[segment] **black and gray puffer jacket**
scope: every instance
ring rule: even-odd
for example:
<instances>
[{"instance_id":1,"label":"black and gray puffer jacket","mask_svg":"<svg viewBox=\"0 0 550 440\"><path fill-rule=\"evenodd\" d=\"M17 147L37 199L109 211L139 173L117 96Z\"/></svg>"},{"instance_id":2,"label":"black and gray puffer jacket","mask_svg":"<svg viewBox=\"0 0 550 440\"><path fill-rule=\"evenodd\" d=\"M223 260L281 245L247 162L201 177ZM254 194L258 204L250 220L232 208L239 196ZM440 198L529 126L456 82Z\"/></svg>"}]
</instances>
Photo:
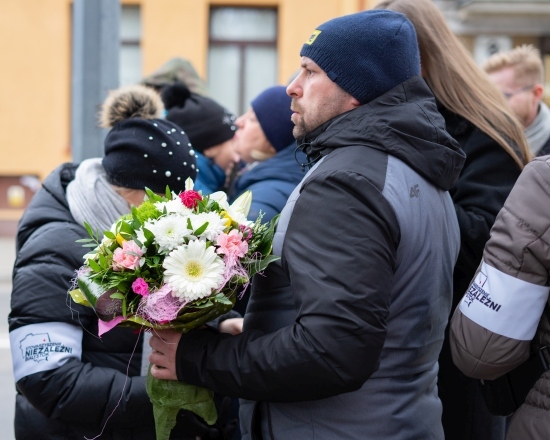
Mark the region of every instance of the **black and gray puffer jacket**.
<instances>
[{"instance_id":1,"label":"black and gray puffer jacket","mask_svg":"<svg viewBox=\"0 0 550 440\"><path fill-rule=\"evenodd\" d=\"M218 335L203 329L184 334L177 349L178 379L247 400L241 404L241 429L244 439L405 439L442 440L441 405L436 390L438 359L451 306L452 273L460 245L456 213L448 190L455 184L466 156L447 132L431 92L421 77L414 77L368 103L328 121L300 142L310 157L317 162L290 197L282 213L274 241L274 251L282 260L269 266L263 275L255 276L243 334L236 336Z\"/></svg>"},{"instance_id":2,"label":"black and gray puffer jacket","mask_svg":"<svg viewBox=\"0 0 550 440\"><path fill-rule=\"evenodd\" d=\"M63 164L48 176L39 192L35 195L20 222L17 238L17 256L14 269L9 325L14 373L17 385L15 431L17 439L80 440L97 436L106 425L101 439L154 439L154 425L152 407L145 389L145 377L140 377L142 355L142 337L130 329L116 328L98 338L97 318L92 309L72 304L67 294L76 270L82 265L86 249L75 240L88 237L85 229L76 223L70 213L65 194L66 185L73 180L77 164Z\"/></svg>"}]
</instances>

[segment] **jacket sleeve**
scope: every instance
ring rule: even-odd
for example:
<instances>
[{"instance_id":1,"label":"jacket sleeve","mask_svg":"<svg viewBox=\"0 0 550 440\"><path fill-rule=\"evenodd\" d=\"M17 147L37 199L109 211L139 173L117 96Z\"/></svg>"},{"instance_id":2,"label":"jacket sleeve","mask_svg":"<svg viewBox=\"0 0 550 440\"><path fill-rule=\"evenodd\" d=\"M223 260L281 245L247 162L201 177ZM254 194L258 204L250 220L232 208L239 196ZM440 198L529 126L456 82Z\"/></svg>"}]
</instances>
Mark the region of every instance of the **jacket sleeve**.
<instances>
[{"instance_id":1,"label":"jacket sleeve","mask_svg":"<svg viewBox=\"0 0 550 440\"><path fill-rule=\"evenodd\" d=\"M460 144L467 156L466 161L456 185L450 191L456 211L461 235L461 247L453 275L455 295L453 301L453 309L466 290L480 262L485 244L489 238L490 230L498 213L502 207L521 171L510 155L497 143L478 129L474 128L470 135Z\"/></svg>"},{"instance_id":2,"label":"jacket sleeve","mask_svg":"<svg viewBox=\"0 0 550 440\"><path fill-rule=\"evenodd\" d=\"M385 338L399 229L393 210L378 190L361 175L334 171L315 176L304 184L290 220L283 245L283 265L289 274L297 315L295 323L269 334L248 330L237 336L218 335L206 330L199 330L184 334L178 347L177 361L178 379L207 387L223 394L254 400L291 401L319 399L356 390L377 370Z\"/></svg>"},{"instance_id":3,"label":"jacket sleeve","mask_svg":"<svg viewBox=\"0 0 550 440\"><path fill-rule=\"evenodd\" d=\"M550 238L550 163L539 159L532 162L525 168L497 218L484 251L483 260L470 287L457 308L451 322L450 339L453 361L467 375L475 378L494 379L511 370L528 358L532 340L537 330L548 296L548 272L550 268L550 254L547 249Z\"/></svg>"},{"instance_id":4,"label":"jacket sleeve","mask_svg":"<svg viewBox=\"0 0 550 440\"><path fill-rule=\"evenodd\" d=\"M105 338L95 346L110 346L111 352L102 352L104 365L106 357L110 357L120 369L101 367L81 360L91 347L83 346L83 332L94 333L96 318L92 310L71 303L67 295L75 270L79 265L84 249L74 241L83 236L75 228L65 223L57 225L48 225L37 230L28 240L18 254L14 272L11 303L12 309L9 317L13 364L18 391L39 411L47 417L100 428L119 404L109 422L108 428L142 426L146 424L153 425L152 408L146 393L144 377L127 377L124 373L128 356L122 353L115 353L114 347L120 347L121 341L108 342ZM121 329L129 335L125 340L137 341L135 335L127 329ZM130 345L126 350L130 354L134 346Z\"/></svg>"},{"instance_id":5,"label":"jacket sleeve","mask_svg":"<svg viewBox=\"0 0 550 440\"><path fill-rule=\"evenodd\" d=\"M248 188L252 193L252 204L247 218L251 221L255 221L261 212L263 212L262 222L269 222L273 217L281 212L285 205L288 198L296 186L295 184L288 182L273 180L264 180L253 184Z\"/></svg>"}]
</instances>

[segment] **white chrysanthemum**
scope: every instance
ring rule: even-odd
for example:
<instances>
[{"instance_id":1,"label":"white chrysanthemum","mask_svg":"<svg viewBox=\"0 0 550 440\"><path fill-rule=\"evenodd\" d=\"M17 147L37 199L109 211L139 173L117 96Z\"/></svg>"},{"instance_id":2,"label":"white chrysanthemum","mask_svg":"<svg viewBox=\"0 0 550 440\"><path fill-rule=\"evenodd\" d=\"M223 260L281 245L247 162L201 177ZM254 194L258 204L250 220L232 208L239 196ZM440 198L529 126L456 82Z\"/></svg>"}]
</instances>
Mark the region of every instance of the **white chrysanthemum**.
<instances>
[{"instance_id":1,"label":"white chrysanthemum","mask_svg":"<svg viewBox=\"0 0 550 440\"><path fill-rule=\"evenodd\" d=\"M155 237L154 241L159 247L159 252L171 251L184 243L184 238L188 236L192 232L187 229L186 222L180 215L168 215L157 220L152 222L146 222L144 227L152 232Z\"/></svg>"},{"instance_id":2,"label":"white chrysanthemum","mask_svg":"<svg viewBox=\"0 0 550 440\"><path fill-rule=\"evenodd\" d=\"M191 213L191 210L184 205L179 198L164 202L157 202L153 205L161 212L164 212L165 208L167 214L172 214L170 213L185 215Z\"/></svg>"},{"instance_id":3,"label":"white chrysanthemum","mask_svg":"<svg viewBox=\"0 0 550 440\"><path fill-rule=\"evenodd\" d=\"M208 213L204 213L194 214L186 217L185 221L190 220L192 227L193 231L195 231L206 223L208 223L206 230L201 234L197 237L203 237L208 240L213 241L225 230L226 226L226 219L221 218L219 214L215 212L210 212Z\"/></svg>"},{"instance_id":4,"label":"white chrysanthemum","mask_svg":"<svg viewBox=\"0 0 550 440\"><path fill-rule=\"evenodd\" d=\"M223 275L225 268L223 261L215 252L215 248L212 246L206 248L204 241L197 240L189 242L189 244L181 246L171 252L164 260L163 265L165 269L164 276L164 280L172 289L172 295L177 297L185 301L191 301L209 296L213 289L218 288L223 281Z\"/></svg>"}]
</instances>

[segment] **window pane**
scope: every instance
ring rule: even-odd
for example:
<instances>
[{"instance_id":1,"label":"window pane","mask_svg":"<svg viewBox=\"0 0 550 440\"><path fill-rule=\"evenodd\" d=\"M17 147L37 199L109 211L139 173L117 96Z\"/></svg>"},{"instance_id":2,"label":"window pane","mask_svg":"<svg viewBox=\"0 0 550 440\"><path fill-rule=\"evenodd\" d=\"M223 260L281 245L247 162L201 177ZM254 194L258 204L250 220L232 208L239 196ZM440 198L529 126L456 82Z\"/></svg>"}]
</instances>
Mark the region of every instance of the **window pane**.
<instances>
[{"instance_id":1,"label":"window pane","mask_svg":"<svg viewBox=\"0 0 550 440\"><path fill-rule=\"evenodd\" d=\"M276 11L272 9L250 8L213 8L211 11L210 38L216 40L257 41L275 41L277 33L277 15Z\"/></svg>"},{"instance_id":2,"label":"window pane","mask_svg":"<svg viewBox=\"0 0 550 440\"><path fill-rule=\"evenodd\" d=\"M120 49L119 83L122 86L130 85L139 83L141 79L141 50L139 45L122 45Z\"/></svg>"},{"instance_id":3,"label":"window pane","mask_svg":"<svg viewBox=\"0 0 550 440\"><path fill-rule=\"evenodd\" d=\"M121 13L120 32L120 36L121 40L130 40L139 41L141 38L141 29L140 10L139 6L122 6Z\"/></svg>"},{"instance_id":4,"label":"window pane","mask_svg":"<svg viewBox=\"0 0 550 440\"><path fill-rule=\"evenodd\" d=\"M121 12L120 29L120 38L122 42L120 49L119 70L119 82L120 86L124 86L138 83L141 79L141 49L140 45L141 35L141 25L140 10L139 6L122 6Z\"/></svg>"},{"instance_id":5,"label":"window pane","mask_svg":"<svg viewBox=\"0 0 550 440\"><path fill-rule=\"evenodd\" d=\"M247 46L245 53L245 93L244 110L248 109L251 101L263 90L276 84L277 61L276 56L276 49L273 47Z\"/></svg>"},{"instance_id":6,"label":"window pane","mask_svg":"<svg viewBox=\"0 0 550 440\"><path fill-rule=\"evenodd\" d=\"M239 102L239 88L240 60L239 47L236 45L210 45L208 64L208 86L211 97L236 115L240 115Z\"/></svg>"}]
</instances>

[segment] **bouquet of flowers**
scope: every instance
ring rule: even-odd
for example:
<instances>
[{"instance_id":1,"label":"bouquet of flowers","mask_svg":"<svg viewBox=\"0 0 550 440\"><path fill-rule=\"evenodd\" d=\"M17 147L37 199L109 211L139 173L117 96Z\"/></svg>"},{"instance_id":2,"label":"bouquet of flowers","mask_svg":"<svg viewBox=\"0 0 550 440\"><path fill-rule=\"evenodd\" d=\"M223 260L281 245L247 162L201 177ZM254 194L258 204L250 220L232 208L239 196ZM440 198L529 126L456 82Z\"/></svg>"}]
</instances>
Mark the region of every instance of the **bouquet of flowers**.
<instances>
[{"instance_id":1,"label":"bouquet of flowers","mask_svg":"<svg viewBox=\"0 0 550 440\"><path fill-rule=\"evenodd\" d=\"M168 187L163 197L147 189L144 202L112 225L111 229L100 234L85 223L90 238L78 240L94 250L84 256L85 263L77 272L74 289L69 293L75 302L93 308L98 317L99 336L117 325L139 328L162 329L168 328L185 332L204 324L231 310L239 293L245 289L254 274L263 270L279 257L271 255L272 243L276 219L262 225L261 216L254 223L246 220L251 201L251 193L245 193L229 206L225 192L219 192L204 196L193 190L193 182L188 178L185 191L175 195ZM168 439L180 408L191 410L200 416L209 424L215 423L217 417L211 391L180 382L156 380L149 374L147 382L147 390L153 404L158 439Z\"/></svg>"}]
</instances>

